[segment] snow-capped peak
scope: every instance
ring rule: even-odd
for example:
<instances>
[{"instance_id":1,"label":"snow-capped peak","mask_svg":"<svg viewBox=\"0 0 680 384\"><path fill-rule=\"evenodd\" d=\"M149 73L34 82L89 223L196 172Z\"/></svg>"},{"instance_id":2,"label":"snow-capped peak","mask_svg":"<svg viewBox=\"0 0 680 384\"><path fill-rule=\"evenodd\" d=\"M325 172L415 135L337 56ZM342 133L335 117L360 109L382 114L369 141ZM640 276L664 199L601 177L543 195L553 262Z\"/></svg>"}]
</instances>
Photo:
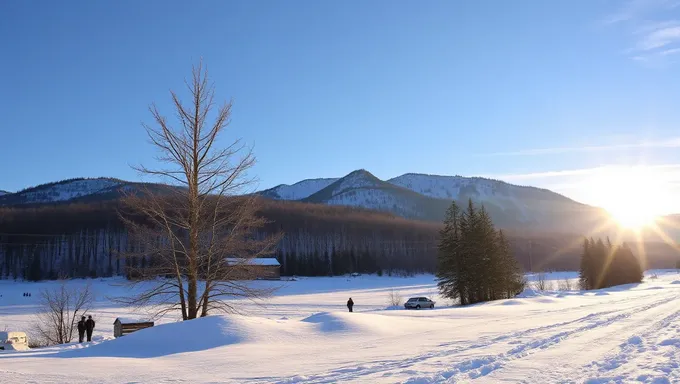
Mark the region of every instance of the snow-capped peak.
<instances>
[{"instance_id":1,"label":"snow-capped peak","mask_svg":"<svg viewBox=\"0 0 680 384\"><path fill-rule=\"evenodd\" d=\"M282 184L270 189L260 192L260 194L274 199L287 200L300 200L306 198L330 185L338 180L337 178L321 178L319 179L309 179L301 181L292 185Z\"/></svg>"},{"instance_id":2,"label":"snow-capped peak","mask_svg":"<svg viewBox=\"0 0 680 384\"><path fill-rule=\"evenodd\" d=\"M11 204L26 204L47 203L62 202L102 192L126 183L119 180L107 178L100 178L88 179L80 178L78 179L71 179L58 182L45 184L25 189L15 193L3 195L3 199L11 199Z\"/></svg>"},{"instance_id":3,"label":"snow-capped peak","mask_svg":"<svg viewBox=\"0 0 680 384\"><path fill-rule=\"evenodd\" d=\"M367 188L380 186L379 185L383 182L369 172L363 169L361 169L352 172L346 176L342 178L340 184L335 189L339 191L343 191L352 188Z\"/></svg>"}]
</instances>

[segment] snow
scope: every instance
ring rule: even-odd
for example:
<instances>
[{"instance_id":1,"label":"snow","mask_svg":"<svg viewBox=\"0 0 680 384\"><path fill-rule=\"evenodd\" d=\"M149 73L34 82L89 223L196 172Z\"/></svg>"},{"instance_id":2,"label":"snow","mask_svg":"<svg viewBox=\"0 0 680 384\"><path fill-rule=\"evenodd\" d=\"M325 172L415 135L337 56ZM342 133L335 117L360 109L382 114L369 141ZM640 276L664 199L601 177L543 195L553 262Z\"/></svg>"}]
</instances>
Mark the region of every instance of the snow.
<instances>
[{"instance_id":1,"label":"snow","mask_svg":"<svg viewBox=\"0 0 680 384\"><path fill-rule=\"evenodd\" d=\"M276 258L253 258L249 259L237 258L226 258L228 264L233 265L238 265L243 264L263 266L280 266L280 264Z\"/></svg>"},{"instance_id":2,"label":"snow","mask_svg":"<svg viewBox=\"0 0 680 384\"><path fill-rule=\"evenodd\" d=\"M15 195L23 198L25 203L46 203L67 201L77 198L94 194L116 186L121 184L119 181L103 178L97 179L78 179L47 185L40 186L16 193Z\"/></svg>"},{"instance_id":3,"label":"snow","mask_svg":"<svg viewBox=\"0 0 680 384\"><path fill-rule=\"evenodd\" d=\"M335 191L339 192L343 192L350 189L363 188L380 187L380 180L379 180L365 170L358 170L349 174L343 178L340 184L336 187Z\"/></svg>"},{"instance_id":4,"label":"snow","mask_svg":"<svg viewBox=\"0 0 680 384\"><path fill-rule=\"evenodd\" d=\"M352 189L348 190L339 191L325 202L329 205L336 205L357 207L387 211L394 211L405 216L417 216L419 212L417 208L404 199L396 196L388 191L380 189Z\"/></svg>"},{"instance_id":5,"label":"snow","mask_svg":"<svg viewBox=\"0 0 680 384\"><path fill-rule=\"evenodd\" d=\"M147 318L139 318L123 317L119 317L115 319L120 322L122 324L129 324L144 323L151 322L153 321Z\"/></svg>"},{"instance_id":6,"label":"snow","mask_svg":"<svg viewBox=\"0 0 680 384\"><path fill-rule=\"evenodd\" d=\"M569 200L555 193L534 188L517 186L500 181L476 177L446 176L419 174L410 173L388 180L389 183L402 187L429 197L444 199L466 200L471 197L474 201L493 204L507 211L515 212L520 215L520 221L526 221L531 219L531 208L540 203L536 200ZM526 191L533 192L528 195Z\"/></svg>"},{"instance_id":7,"label":"snow","mask_svg":"<svg viewBox=\"0 0 680 384\"><path fill-rule=\"evenodd\" d=\"M323 189L338 180L337 178L325 178L323 179L310 179L301 181L292 185L287 185L283 184L266 191L270 196L272 192L276 194L278 199L287 200L300 200L306 198Z\"/></svg>"},{"instance_id":8,"label":"snow","mask_svg":"<svg viewBox=\"0 0 680 384\"><path fill-rule=\"evenodd\" d=\"M181 323L175 317L164 317L153 326L114 340L111 336L115 317L134 317L140 315L105 298L128 292L119 279L92 280L99 299L91 313L97 322L94 341L90 343L0 353L0 382L138 383L201 382L240 383L449 383L468 382L491 383L515 382L530 383L671 383L680 381L680 287L672 282L680 280L676 271L655 271L659 278L599 291L537 291L529 288L517 298L465 307L453 307L437 294L433 276L423 275L410 278L369 276L322 278L306 278L285 282L259 281L251 284L279 288L275 295L264 302L233 301L240 314L216 315ZM0 281L0 329L26 329L35 316L37 300L22 297L23 292L58 286L55 282L31 283ZM389 306L388 295L394 289L404 298L426 296L438 302L434 310L406 310ZM547 275L553 286L565 279L576 281L577 273L556 273ZM351 296L355 303L354 313L348 313L344 303ZM85 284L84 280L73 280L70 284Z\"/></svg>"}]
</instances>

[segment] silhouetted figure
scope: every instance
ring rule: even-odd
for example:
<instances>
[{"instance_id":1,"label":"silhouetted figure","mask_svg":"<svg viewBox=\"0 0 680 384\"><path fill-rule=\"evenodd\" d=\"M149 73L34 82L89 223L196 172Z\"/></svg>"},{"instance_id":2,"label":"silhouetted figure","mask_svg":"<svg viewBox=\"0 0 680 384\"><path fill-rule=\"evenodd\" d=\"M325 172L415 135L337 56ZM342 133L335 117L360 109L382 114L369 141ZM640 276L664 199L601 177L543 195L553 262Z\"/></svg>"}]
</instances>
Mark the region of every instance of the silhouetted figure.
<instances>
[{"instance_id":1,"label":"silhouetted figure","mask_svg":"<svg viewBox=\"0 0 680 384\"><path fill-rule=\"evenodd\" d=\"M93 320L91 315L89 315L87 321L86 319L85 325L87 336L87 341L91 343L92 334L95 327L95 321Z\"/></svg>"},{"instance_id":2,"label":"silhouetted figure","mask_svg":"<svg viewBox=\"0 0 680 384\"><path fill-rule=\"evenodd\" d=\"M353 309L354 303L352 299L353 298L349 298L348 302L347 300L347 305L349 312L353 312Z\"/></svg>"},{"instance_id":3,"label":"silhouetted figure","mask_svg":"<svg viewBox=\"0 0 680 384\"><path fill-rule=\"evenodd\" d=\"M79 336L79 343L82 343L84 340L86 329L86 317L82 316L80 321L77 323L77 327Z\"/></svg>"}]
</instances>

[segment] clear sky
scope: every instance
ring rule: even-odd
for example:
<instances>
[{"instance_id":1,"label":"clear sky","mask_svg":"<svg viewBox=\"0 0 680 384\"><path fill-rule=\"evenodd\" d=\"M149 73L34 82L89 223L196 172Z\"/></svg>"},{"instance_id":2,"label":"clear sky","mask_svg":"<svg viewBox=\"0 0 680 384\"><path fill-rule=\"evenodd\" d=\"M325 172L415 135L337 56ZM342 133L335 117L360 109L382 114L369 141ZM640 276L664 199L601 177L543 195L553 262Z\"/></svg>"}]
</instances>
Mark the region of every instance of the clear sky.
<instances>
[{"instance_id":1,"label":"clear sky","mask_svg":"<svg viewBox=\"0 0 680 384\"><path fill-rule=\"evenodd\" d=\"M587 203L599 203L587 185L606 166L649 165L671 190L680 180L680 11L678 1L659 0L501 1L151 1L0 1L0 189L15 190L63 178L108 176L132 180L139 179L129 164L152 164L153 154L140 122L152 122L147 107L153 101L170 116L169 89L181 89L183 80L201 56L210 69L220 99L234 98L232 126L224 142L239 136L254 147L259 162L253 171L263 188L308 178L341 176L361 167L384 179L410 172L473 176L494 176L514 183L547 187Z\"/></svg>"}]
</instances>

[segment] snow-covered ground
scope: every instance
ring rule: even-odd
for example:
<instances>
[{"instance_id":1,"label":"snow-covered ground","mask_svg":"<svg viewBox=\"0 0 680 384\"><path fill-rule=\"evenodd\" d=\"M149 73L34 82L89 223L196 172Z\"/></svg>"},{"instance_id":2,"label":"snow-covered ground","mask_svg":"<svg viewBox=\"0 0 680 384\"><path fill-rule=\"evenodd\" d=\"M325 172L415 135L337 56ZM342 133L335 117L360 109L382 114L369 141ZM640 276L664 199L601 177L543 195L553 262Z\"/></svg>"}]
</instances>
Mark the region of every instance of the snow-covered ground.
<instances>
[{"instance_id":1,"label":"snow-covered ground","mask_svg":"<svg viewBox=\"0 0 680 384\"><path fill-rule=\"evenodd\" d=\"M354 278L310 278L287 282L258 282L283 285L273 298L262 304L243 302L237 305L245 314L214 316L180 324L167 317L159 325L112 341L113 320L118 316L135 317L133 311L113 305L106 297L125 293L118 280L94 280L99 299L92 313L97 321L94 343L0 353L0 383L224 383L334 383L338 382L395 383L481 382L486 383L671 383L680 382L680 274L666 270L640 284L589 292L569 291L536 292L529 289L517 298L462 308L450 306L438 296L432 275L408 278L365 276ZM20 283L1 281L0 288L0 330L26 330L34 318L38 291L56 283ZM411 311L388 309L388 293L394 288L406 299L410 296L429 296L438 302L434 310ZM554 287L566 277L575 282L575 273L550 274ZM351 296L356 304L354 313L347 313L345 302ZM31 298L22 297L22 292L32 292Z\"/></svg>"}]
</instances>

